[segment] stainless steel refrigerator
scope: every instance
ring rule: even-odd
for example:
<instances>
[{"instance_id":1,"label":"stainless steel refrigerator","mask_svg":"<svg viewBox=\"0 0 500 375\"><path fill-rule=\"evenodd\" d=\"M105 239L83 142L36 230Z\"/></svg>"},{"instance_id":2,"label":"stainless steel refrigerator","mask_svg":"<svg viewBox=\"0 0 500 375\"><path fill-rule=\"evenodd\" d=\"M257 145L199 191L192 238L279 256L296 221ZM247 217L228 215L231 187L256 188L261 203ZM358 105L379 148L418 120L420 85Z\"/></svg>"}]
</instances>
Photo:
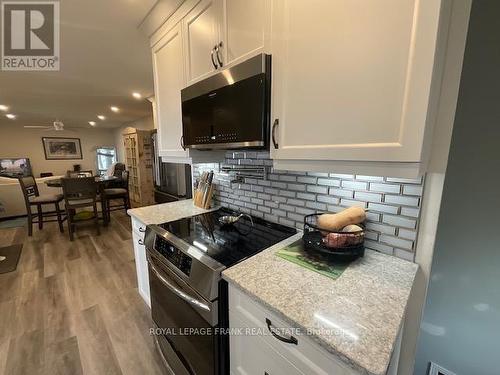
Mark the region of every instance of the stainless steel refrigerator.
<instances>
[{"instance_id":1,"label":"stainless steel refrigerator","mask_svg":"<svg viewBox=\"0 0 500 375\"><path fill-rule=\"evenodd\" d=\"M159 156L158 137L157 133L155 130L152 134L152 141L154 153L153 164L154 192L155 203L163 203L192 198L192 186L191 167L189 164L179 163L171 163L163 162Z\"/></svg>"}]
</instances>

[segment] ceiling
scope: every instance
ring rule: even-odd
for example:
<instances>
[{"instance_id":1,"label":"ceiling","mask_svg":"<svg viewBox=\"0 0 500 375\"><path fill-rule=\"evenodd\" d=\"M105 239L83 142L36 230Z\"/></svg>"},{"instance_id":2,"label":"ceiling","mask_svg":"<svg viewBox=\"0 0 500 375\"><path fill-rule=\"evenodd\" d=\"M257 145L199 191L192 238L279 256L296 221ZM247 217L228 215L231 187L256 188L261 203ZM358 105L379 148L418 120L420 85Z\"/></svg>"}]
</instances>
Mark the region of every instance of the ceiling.
<instances>
[{"instance_id":1,"label":"ceiling","mask_svg":"<svg viewBox=\"0 0 500 375\"><path fill-rule=\"evenodd\" d=\"M137 28L157 0L65 0L60 2L61 22L60 72L12 72L0 71L0 104L9 106L9 112L17 115L16 120L9 120L0 111L0 130L2 126L49 125L56 119L63 122L66 127L90 127L88 121L95 121L98 127L116 127L128 122L151 115L151 105L145 98L153 93L153 80L151 56L147 38ZM139 100L132 97L132 92L140 92L144 98ZM117 113L113 113L109 106L117 106L121 110ZM103 121L97 119L97 115L104 115L107 119Z\"/></svg>"}]
</instances>

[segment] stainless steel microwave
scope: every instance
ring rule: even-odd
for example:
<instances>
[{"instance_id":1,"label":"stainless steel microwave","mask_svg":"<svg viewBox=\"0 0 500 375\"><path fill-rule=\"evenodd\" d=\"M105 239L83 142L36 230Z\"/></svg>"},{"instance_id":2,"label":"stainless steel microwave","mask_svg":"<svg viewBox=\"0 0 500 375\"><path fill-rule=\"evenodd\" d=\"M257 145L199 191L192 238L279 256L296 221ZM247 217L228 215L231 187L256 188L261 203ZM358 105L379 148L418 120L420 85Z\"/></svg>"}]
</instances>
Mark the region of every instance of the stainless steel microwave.
<instances>
[{"instance_id":1,"label":"stainless steel microwave","mask_svg":"<svg viewBox=\"0 0 500 375\"><path fill-rule=\"evenodd\" d=\"M181 91L183 132L182 143L184 148L203 149L239 149L243 148L264 149L269 149L270 96L271 78L271 55L260 54L235 66L228 68L213 76L189 86Z\"/></svg>"}]
</instances>

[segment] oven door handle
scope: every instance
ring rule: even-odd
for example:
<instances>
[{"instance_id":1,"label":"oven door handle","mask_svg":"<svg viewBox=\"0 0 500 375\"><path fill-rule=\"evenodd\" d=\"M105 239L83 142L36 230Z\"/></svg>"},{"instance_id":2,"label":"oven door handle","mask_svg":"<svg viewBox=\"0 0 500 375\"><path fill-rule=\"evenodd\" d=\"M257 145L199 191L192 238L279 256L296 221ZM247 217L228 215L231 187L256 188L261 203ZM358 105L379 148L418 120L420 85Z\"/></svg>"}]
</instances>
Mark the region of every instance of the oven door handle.
<instances>
[{"instance_id":1,"label":"oven door handle","mask_svg":"<svg viewBox=\"0 0 500 375\"><path fill-rule=\"evenodd\" d=\"M210 312L210 307L205 303L197 299L192 297L186 293L176 287L164 277L154 264L154 263L149 254L147 254L147 259L152 271L155 275L162 283L166 287L180 298L188 303L197 309L202 310L206 313L206 312Z\"/></svg>"}]
</instances>

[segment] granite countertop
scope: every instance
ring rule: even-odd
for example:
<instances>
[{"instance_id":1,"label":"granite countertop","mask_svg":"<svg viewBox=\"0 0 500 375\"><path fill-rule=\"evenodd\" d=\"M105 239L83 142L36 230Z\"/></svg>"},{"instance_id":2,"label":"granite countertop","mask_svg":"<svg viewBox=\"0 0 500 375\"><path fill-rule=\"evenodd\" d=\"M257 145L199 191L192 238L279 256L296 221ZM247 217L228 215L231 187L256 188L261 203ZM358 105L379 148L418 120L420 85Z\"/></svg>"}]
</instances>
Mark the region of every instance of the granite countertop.
<instances>
[{"instance_id":1,"label":"granite countertop","mask_svg":"<svg viewBox=\"0 0 500 375\"><path fill-rule=\"evenodd\" d=\"M201 214L215 210L219 207L217 207L210 209L204 209L194 206L192 198L178 201L154 205L130 209L126 212L146 225L153 224L158 224L200 214Z\"/></svg>"},{"instance_id":2,"label":"granite countertop","mask_svg":"<svg viewBox=\"0 0 500 375\"><path fill-rule=\"evenodd\" d=\"M310 337L321 346L362 374L380 375L386 373L403 318L418 265L395 257L375 252L367 249L364 257L352 263L336 281L275 256L275 252L300 238L302 233L297 234L222 272L224 279L276 314L293 327L303 330L314 329L314 333Z\"/></svg>"}]
</instances>

